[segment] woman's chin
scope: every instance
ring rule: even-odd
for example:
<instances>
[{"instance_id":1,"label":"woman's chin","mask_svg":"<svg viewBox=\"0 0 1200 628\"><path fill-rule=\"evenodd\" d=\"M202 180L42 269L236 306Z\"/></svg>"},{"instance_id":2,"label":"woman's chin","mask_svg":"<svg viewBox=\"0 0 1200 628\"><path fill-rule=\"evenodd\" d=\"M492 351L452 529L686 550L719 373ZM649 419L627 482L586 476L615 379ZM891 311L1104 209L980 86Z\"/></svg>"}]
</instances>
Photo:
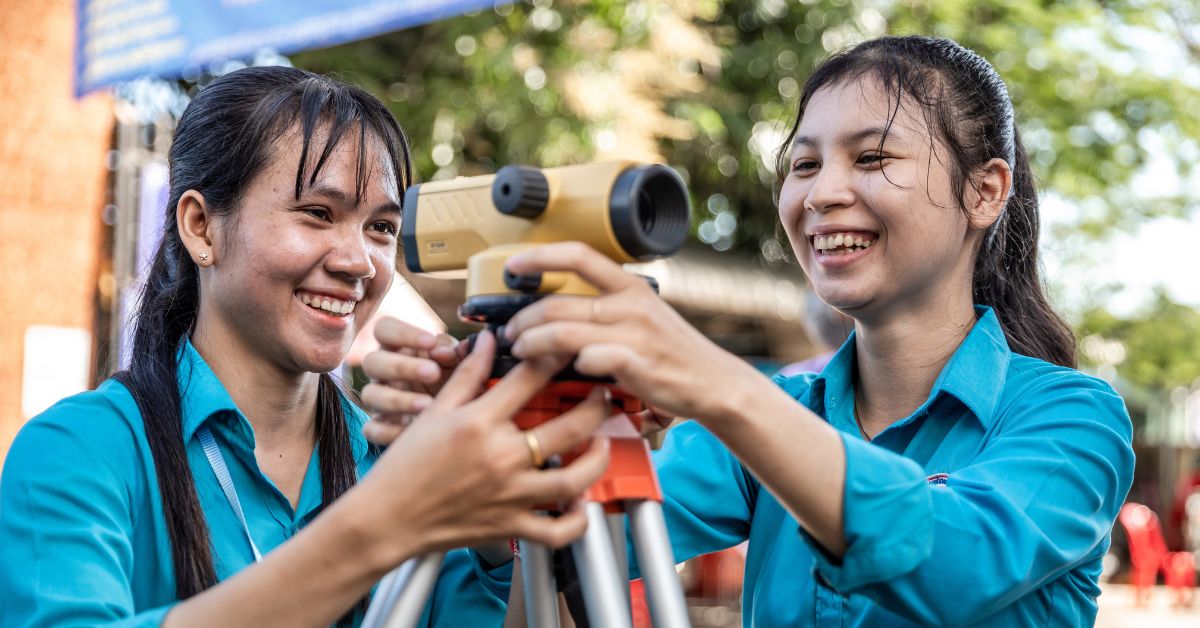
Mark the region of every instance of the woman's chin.
<instances>
[{"instance_id":1,"label":"woman's chin","mask_svg":"<svg viewBox=\"0 0 1200 628\"><path fill-rule=\"evenodd\" d=\"M334 350L315 352L310 352L297 357L298 364L303 371L315 373L329 373L339 369L343 363L348 353L348 347L346 351Z\"/></svg>"},{"instance_id":2,"label":"woman's chin","mask_svg":"<svg viewBox=\"0 0 1200 628\"><path fill-rule=\"evenodd\" d=\"M822 290L820 286L815 286L816 291L819 298L828 305L848 315L868 305L869 300L866 296L850 290Z\"/></svg>"}]
</instances>

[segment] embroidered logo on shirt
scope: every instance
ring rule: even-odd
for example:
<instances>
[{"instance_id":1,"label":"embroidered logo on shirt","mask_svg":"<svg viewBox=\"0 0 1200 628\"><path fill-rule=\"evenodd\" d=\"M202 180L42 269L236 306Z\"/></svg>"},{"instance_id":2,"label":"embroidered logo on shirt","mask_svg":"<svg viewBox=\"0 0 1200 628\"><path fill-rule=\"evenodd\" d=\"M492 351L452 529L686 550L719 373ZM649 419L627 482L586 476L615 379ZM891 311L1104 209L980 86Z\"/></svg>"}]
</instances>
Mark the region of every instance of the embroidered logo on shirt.
<instances>
[{"instance_id":1,"label":"embroidered logo on shirt","mask_svg":"<svg viewBox=\"0 0 1200 628\"><path fill-rule=\"evenodd\" d=\"M937 486L946 486L949 475L946 473L937 473L927 477L927 481L930 485Z\"/></svg>"}]
</instances>

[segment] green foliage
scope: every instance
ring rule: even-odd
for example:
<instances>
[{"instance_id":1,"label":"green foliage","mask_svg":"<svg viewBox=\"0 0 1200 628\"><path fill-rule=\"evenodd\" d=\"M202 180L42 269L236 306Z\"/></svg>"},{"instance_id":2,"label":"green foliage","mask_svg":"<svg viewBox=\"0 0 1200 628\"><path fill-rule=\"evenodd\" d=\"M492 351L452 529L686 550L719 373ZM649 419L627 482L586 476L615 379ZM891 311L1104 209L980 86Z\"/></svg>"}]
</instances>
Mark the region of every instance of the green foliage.
<instances>
[{"instance_id":1,"label":"green foliage","mask_svg":"<svg viewBox=\"0 0 1200 628\"><path fill-rule=\"evenodd\" d=\"M1141 51L1165 40L1176 43L1182 55L1187 44L1184 26L1169 17L1191 20L1168 2L1099 2L1077 0L1060 2L911 2L912 11L895 11L889 25L895 32L923 32L950 37L976 50L994 63L1010 87L1024 138L1043 188L1082 203L1084 211L1079 222L1068 227L1099 237L1112 228L1130 229L1149 216L1183 215L1194 208L1198 197L1130 187L1132 177L1152 159L1151 150L1164 148L1174 154L1168 160L1182 177L1188 176L1200 151L1200 84L1183 82L1171 72L1188 66L1182 61L1177 68L1153 67ZM1164 147L1155 146L1156 136L1163 138Z\"/></svg>"},{"instance_id":2,"label":"green foliage","mask_svg":"<svg viewBox=\"0 0 1200 628\"><path fill-rule=\"evenodd\" d=\"M557 2L537 0L485 11L293 58L296 66L335 73L372 89L389 102L414 140L418 170L427 179L489 172L506 163L564 164L591 160L616 138L624 144L635 126L662 158L684 172L696 199L698 235L715 247L757 251L772 262L787 256L777 241L772 193L774 144L793 116L795 101L807 72L829 52L886 32L950 36L992 60L1011 87L1023 134L1044 188L1081 204L1083 215L1066 229L1096 237L1113 228L1131 228L1149 216L1187 213L1196 198L1131 187L1133 175L1150 162L1151 150L1171 152L1168 161L1185 180L1200 152L1200 86L1144 64L1137 48L1148 40L1169 40L1195 55L1196 11L1157 0L1126 1L956 0L754 0Z\"/></svg>"},{"instance_id":3,"label":"green foliage","mask_svg":"<svg viewBox=\"0 0 1200 628\"><path fill-rule=\"evenodd\" d=\"M1083 339L1081 343L1081 358L1084 363L1093 366L1104 364L1114 365L1118 374L1127 380L1150 389L1168 390L1178 386L1192 386L1200 376L1200 314L1193 308L1176 303L1160 292L1153 301L1141 313L1125 318L1118 318L1102 308L1096 308L1086 312L1077 328Z\"/></svg>"},{"instance_id":4,"label":"green foliage","mask_svg":"<svg viewBox=\"0 0 1200 628\"><path fill-rule=\"evenodd\" d=\"M992 61L1011 88L1023 137L1043 188L1078 206L1081 213L1049 234L1053 241L1083 252L1115 230L1130 230L1151 216L1189 214L1200 196L1181 190L1146 189L1136 176L1150 164L1173 169L1179 181L1200 180L1195 164L1200 157L1200 11L1189 3L1163 0L705 0L596 0L592 2L537 0L468 15L335 48L295 55L296 66L337 74L376 92L392 107L413 140L417 169L423 180L491 172L510 162L558 166L615 154L661 159L682 171L694 196L696 236L711 246L757 254L767 263L784 262L791 253L778 236L773 197L775 149L792 121L801 87L810 70L831 52L877 35L917 33L951 37ZM1161 296L1147 316L1122 321L1097 308L1083 315L1080 332L1124 343L1128 356L1116 369L1129 380L1154 388L1191 383L1200 373L1200 315ZM1179 51L1169 64L1145 56L1143 49L1165 49Z\"/></svg>"}]
</instances>

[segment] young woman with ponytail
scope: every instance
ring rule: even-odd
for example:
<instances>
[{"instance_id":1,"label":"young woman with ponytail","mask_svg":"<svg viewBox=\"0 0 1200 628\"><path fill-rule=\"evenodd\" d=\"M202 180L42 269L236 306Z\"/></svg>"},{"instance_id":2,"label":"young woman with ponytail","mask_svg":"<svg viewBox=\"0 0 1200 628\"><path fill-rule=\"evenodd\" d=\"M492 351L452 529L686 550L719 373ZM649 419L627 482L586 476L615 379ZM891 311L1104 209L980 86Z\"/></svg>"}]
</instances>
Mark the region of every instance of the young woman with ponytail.
<instances>
[{"instance_id":1,"label":"young woman with ponytail","mask_svg":"<svg viewBox=\"0 0 1200 628\"><path fill-rule=\"evenodd\" d=\"M910 36L870 40L822 62L805 84L794 125L780 151L778 213L797 258L820 298L855 320L855 331L823 371L770 381L702 336L636 278L582 244L542 246L509 261L510 272L574 271L603 293L594 299L547 298L521 311L507 327L518 357L572 356L580 372L612 377L665 414L694 419L673 427L656 459L677 560L748 542L742 621L749 626L1035 625L1076 626L1094 622L1099 576L1113 521L1133 479L1132 427L1122 400L1106 383L1075 371L1073 335L1045 300L1038 276L1038 199L1006 87L989 62L949 40ZM426 352L400 360L449 362L429 337L388 327L395 344Z\"/></svg>"},{"instance_id":2,"label":"young woman with ponytail","mask_svg":"<svg viewBox=\"0 0 1200 628\"><path fill-rule=\"evenodd\" d=\"M509 417L561 364L528 362L483 396L477 395L490 370L494 340L485 336L435 399L426 398L406 437L382 451L363 438L366 417L328 373L340 365L361 325L371 317L393 279L401 198L412 177L406 138L383 104L362 90L293 68L243 68L202 89L180 117L170 152L170 193L163 239L148 273L133 334L131 366L93 391L66 399L24 426L8 453L0 488L0 626L349 625L359 623L371 588L386 572L418 554L523 535L560 546L583 530L579 511L552 520L531 515L532 504L571 499L599 475L607 461L603 442L566 469L534 470L527 439ZM468 550L451 551L424 620L429 625L497 625L502 622L509 566L488 564ZM536 433L543 456L582 443L607 414L603 400L595 397Z\"/></svg>"}]
</instances>

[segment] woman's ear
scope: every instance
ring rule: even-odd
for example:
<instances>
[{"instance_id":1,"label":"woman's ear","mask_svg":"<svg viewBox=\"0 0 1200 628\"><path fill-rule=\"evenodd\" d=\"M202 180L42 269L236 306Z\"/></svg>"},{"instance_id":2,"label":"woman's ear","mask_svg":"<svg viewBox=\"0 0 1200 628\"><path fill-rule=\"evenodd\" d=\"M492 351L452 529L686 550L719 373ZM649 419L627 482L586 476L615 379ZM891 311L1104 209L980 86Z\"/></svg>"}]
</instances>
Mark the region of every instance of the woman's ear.
<instances>
[{"instance_id":1,"label":"woman's ear","mask_svg":"<svg viewBox=\"0 0 1200 628\"><path fill-rule=\"evenodd\" d=\"M967 214L971 227L982 230L987 229L999 218L1005 207L1012 187L1012 171L1007 162L998 158L993 158L975 171L974 180L975 184L969 192L969 201Z\"/></svg>"},{"instance_id":2,"label":"woman's ear","mask_svg":"<svg viewBox=\"0 0 1200 628\"><path fill-rule=\"evenodd\" d=\"M214 261L213 233L214 229L213 216L206 204L204 196L195 190L187 190L181 197L176 208L177 227L183 244L196 264L202 267L210 266Z\"/></svg>"}]
</instances>

